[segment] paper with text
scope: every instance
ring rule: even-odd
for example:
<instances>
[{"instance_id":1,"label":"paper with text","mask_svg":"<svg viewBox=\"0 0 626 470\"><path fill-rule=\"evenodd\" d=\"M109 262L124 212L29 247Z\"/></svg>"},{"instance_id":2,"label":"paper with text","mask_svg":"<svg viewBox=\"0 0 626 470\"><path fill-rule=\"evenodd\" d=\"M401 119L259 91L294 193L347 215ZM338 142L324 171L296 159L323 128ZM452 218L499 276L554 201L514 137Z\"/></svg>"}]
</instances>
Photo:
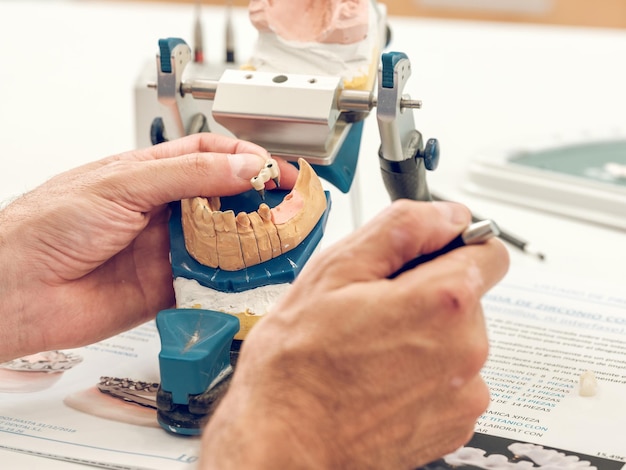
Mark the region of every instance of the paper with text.
<instances>
[{"instance_id":1,"label":"paper with text","mask_svg":"<svg viewBox=\"0 0 626 470\"><path fill-rule=\"evenodd\" d=\"M95 388L102 376L126 378L136 381L159 382L158 357L160 343L155 324L151 322L135 329L99 343L71 351L83 357L83 361L70 370L64 371L62 377L48 388L28 393L0 393L0 447L106 468L141 469L193 469L198 458L199 439L168 434L156 423L156 410L107 397ZM118 406L120 411L128 422L122 422L115 410ZM137 408L137 417L133 418L133 407ZM0 390L4 387L0 373Z\"/></svg>"},{"instance_id":2,"label":"paper with text","mask_svg":"<svg viewBox=\"0 0 626 470\"><path fill-rule=\"evenodd\" d=\"M626 440L624 433L626 422L626 295L623 290L586 282L557 279L548 281L526 273L522 275L510 275L483 298L492 352L481 374L489 386L492 398L491 406L479 419L476 428L478 432L559 448L626 463ZM580 396L580 377L588 370L597 380L596 392L591 396Z\"/></svg>"},{"instance_id":3,"label":"paper with text","mask_svg":"<svg viewBox=\"0 0 626 470\"><path fill-rule=\"evenodd\" d=\"M491 346L490 355L482 373L491 390L492 402L489 408L478 420L476 429L480 435L497 436L501 441L531 443L614 462L610 468L622 468L616 462L626 462L626 441L623 430L626 423L626 296L616 289L563 279L545 280L532 273L512 272L483 298ZM132 424L97 416L97 410L80 411L68 405L68 397L94 398L84 390L92 390L102 376L108 376L158 382L158 353L160 347L155 325L151 322L131 331L88 347L70 351L83 357L83 362L63 373L59 380L45 389L29 393L0 393L0 447L109 468L140 469L194 469L199 454L199 439L169 435L156 425ZM583 398L579 393L579 378L584 371L592 371L597 380L597 393ZM97 395L94 403L101 404Z\"/></svg>"}]
</instances>

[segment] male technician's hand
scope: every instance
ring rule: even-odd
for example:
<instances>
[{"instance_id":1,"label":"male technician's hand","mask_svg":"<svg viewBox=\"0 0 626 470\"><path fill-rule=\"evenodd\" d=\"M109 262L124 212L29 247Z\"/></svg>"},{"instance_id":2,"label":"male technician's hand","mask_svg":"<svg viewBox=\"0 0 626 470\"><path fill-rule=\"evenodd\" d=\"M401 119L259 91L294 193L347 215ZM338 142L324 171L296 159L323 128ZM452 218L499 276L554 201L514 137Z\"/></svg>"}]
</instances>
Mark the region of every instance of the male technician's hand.
<instances>
[{"instance_id":1,"label":"male technician's hand","mask_svg":"<svg viewBox=\"0 0 626 470\"><path fill-rule=\"evenodd\" d=\"M97 161L59 175L13 202L0 213L0 361L45 350L75 347L100 340L144 322L161 309L173 305L173 289L169 259L168 202L188 197L233 195L250 189L250 178L258 173L268 155L266 150L250 143L212 134L197 134L183 139ZM294 185L297 169L281 161L281 186L288 188Z\"/></svg>"},{"instance_id":2,"label":"male technician's hand","mask_svg":"<svg viewBox=\"0 0 626 470\"><path fill-rule=\"evenodd\" d=\"M488 342L479 298L503 277L508 267L508 252L498 240L460 248L390 280L386 277L414 256L439 249L460 233L470 222L470 212L456 204L398 201L381 215L341 243L313 257L274 311L256 325L245 342L231 386L204 433L202 469L268 468L413 469L456 449L470 439L476 419L488 405L490 393L478 373L487 357Z\"/></svg>"}]
</instances>

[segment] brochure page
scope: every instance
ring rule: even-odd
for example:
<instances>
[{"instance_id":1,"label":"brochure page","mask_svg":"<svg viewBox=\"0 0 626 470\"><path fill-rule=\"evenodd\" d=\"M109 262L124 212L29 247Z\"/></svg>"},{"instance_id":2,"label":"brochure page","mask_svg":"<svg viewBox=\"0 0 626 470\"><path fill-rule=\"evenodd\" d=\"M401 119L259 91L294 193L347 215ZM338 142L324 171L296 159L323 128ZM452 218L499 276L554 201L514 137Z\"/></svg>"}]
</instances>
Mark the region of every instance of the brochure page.
<instances>
[{"instance_id":1,"label":"brochure page","mask_svg":"<svg viewBox=\"0 0 626 470\"><path fill-rule=\"evenodd\" d=\"M492 404L478 420L474 438L465 447L428 466L427 470L452 468L493 469L549 469L626 470L626 440L623 429L626 418L626 296L616 288L579 281L540 277L535 273L514 270L484 297L483 303L491 345L489 358L481 373L491 390ZM154 323L150 322L135 329L91 346L67 351L53 351L0 364L0 448L30 453L107 468L132 469L194 469L198 458L200 438L170 435L156 423L155 394L159 379L158 367L159 339Z\"/></svg>"}]
</instances>

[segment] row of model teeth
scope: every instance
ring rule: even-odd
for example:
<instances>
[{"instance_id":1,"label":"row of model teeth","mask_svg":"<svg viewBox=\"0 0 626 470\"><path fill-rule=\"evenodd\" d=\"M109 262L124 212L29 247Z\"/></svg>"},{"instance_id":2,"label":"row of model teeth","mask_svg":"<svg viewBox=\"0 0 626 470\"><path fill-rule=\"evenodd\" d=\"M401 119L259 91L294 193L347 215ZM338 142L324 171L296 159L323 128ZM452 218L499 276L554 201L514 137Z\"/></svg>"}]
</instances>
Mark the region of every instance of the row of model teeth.
<instances>
[{"instance_id":1,"label":"row of model teeth","mask_svg":"<svg viewBox=\"0 0 626 470\"><path fill-rule=\"evenodd\" d=\"M248 213L240 211L236 216L233 211L219 211L219 201L215 198L208 199L198 197L190 200L185 200L182 204L191 204L191 211L183 211L183 225L186 247L189 253L198 261L207 266L232 271L243 269L260 263L276 257L292 248L292 243L281 242L278 229L272 220L271 208L265 203L260 204L258 211ZM186 216L185 212L191 212L192 217Z\"/></svg>"}]
</instances>

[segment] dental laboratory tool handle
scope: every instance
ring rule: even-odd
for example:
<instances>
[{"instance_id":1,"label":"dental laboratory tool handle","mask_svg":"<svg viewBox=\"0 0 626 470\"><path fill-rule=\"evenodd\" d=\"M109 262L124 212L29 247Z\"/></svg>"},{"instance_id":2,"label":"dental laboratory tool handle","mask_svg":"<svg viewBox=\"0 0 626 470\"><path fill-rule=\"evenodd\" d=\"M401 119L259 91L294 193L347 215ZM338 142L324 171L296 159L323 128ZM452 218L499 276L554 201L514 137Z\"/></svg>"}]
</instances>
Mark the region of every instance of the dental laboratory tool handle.
<instances>
[{"instance_id":1,"label":"dental laboratory tool handle","mask_svg":"<svg viewBox=\"0 0 626 470\"><path fill-rule=\"evenodd\" d=\"M420 255L406 263L398 270L387 277L392 279L403 273L416 267L419 265L432 260L455 249L468 245L482 243L493 237L498 235L500 231L497 225L491 220L486 219L472 224L466 228L463 232L442 248L433 252Z\"/></svg>"}]
</instances>

